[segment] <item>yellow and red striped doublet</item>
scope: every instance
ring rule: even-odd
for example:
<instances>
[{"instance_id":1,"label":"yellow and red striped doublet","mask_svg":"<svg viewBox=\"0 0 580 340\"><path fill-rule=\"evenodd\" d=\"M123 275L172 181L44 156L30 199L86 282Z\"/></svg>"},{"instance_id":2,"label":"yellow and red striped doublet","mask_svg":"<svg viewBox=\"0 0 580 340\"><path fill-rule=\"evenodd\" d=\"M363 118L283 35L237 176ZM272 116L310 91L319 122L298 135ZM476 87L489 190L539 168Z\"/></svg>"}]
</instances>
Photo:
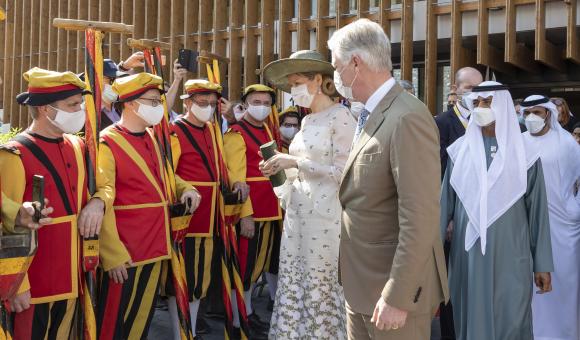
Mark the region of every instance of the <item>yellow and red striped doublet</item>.
<instances>
[{"instance_id":1,"label":"yellow and red striped doublet","mask_svg":"<svg viewBox=\"0 0 580 340\"><path fill-rule=\"evenodd\" d=\"M80 270L79 259L79 242L77 230L77 217L87 200L87 184L85 175L84 148L82 140L76 136L66 135L62 138L50 139L35 134L24 132L5 145L0 153L0 171L11 176L2 176L2 189L8 198L19 204L25 201L32 201L32 176L41 174L45 179L45 195L54 209L52 224L45 226L38 231L38 249L19 290L20 294L30 289L32 308L14 315L14 335L16 339L57 338L57 336L69 336L73 313L78 295Z\"/></svg>"}]
</instances>

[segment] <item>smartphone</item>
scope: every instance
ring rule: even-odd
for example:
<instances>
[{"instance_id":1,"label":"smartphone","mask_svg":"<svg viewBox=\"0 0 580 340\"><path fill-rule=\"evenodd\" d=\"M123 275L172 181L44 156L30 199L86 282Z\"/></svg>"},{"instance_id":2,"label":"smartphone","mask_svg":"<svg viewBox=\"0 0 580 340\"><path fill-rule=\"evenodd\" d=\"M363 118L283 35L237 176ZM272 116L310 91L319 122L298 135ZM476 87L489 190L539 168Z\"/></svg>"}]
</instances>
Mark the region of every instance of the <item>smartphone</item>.
<instances>
[{"instance_id":1,"label":"smartphone","mask_svg":"<svg viewBox=\"0 0 580 340\"><path fill-rule=\"evenodd\" d=\"M198 53L192 50L186 49L180 49L179 52L178 58L178 62L182 67L186 68L189 72L193 72L193 73L197 72L197 59Z\"/></svg>"},{"instance_id":2,"label":"smartphone","mask_svg":"<svg viewBox=\"0 0 580 340\"><path fill-rule=\"evenodd\" d=\"M33 189L32 198L33 202L37 202L41 205L39 206L35 204L34 207L35 208L34 221L38 223L42 217L41 212L44 208L44 197L45 199L44 190L44 177L39 175L33 175Z\"/></svg>"}]
</instances>

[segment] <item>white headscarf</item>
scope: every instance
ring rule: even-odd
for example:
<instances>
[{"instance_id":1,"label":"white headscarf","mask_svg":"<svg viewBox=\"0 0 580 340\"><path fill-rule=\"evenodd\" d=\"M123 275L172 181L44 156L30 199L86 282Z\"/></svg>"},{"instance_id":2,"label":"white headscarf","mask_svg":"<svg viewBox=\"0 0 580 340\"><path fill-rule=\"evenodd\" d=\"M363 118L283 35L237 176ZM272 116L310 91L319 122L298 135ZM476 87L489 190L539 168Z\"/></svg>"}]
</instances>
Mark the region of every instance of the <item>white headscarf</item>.
<instances>
[{"instance_id":1,"label":"white headscarf","mask_svg":"<svg viewBox=\"0 0 580 340\"><path fill-rule=\"evenodd\" d=\"M486 91L482 88L477 87L501 86L502 84L492 81L485 81L475 88L468 98L467 103L471 112L473 108L473 100L479 97L485 98L493 96L491 107L495 115L495 132L498 146L498 150L488 168L482 133L482 128L475 123L475 119L470 120L465 135L448 148L448 153L454 164L450 179L451 184L465 208L469 221L466 229L465 250L469 251L479 238L481 242L481 250L484 255L486 251L487 229L525 194L527 187L527 170L538 158L539 153L525 148L512 98L509 92L504 89Z\"/></svg>"},{"instance_id":2,"label":"white headscarf","mask_svg":"<svg viewBox=\"0 0 580 340\"><path fill-rule=\"evenodd\" d=\"M522 109L533 107L543 107L551 112L549 121L550 129L557 133L558 137L558 145L556 146L559 150L558 164L562 189L561 196L565 203L573 193L574 185L579 176L580 168L580 156L579 158L580 148L577 142L573 139L572 135L563 128L558 121L559 112L555 104L554 104L545 97L540 95L533 95L526 98L522 103ZM535 147L534 142L536 137L532 136L529 131L523 133L525 142L531 144L531 147ZM542 101L542 99L548 100L543 103L535 103L532 105L526 105L526 102ZM546 182L551 179L546 178Z\"/></svg>"}]
</instances>

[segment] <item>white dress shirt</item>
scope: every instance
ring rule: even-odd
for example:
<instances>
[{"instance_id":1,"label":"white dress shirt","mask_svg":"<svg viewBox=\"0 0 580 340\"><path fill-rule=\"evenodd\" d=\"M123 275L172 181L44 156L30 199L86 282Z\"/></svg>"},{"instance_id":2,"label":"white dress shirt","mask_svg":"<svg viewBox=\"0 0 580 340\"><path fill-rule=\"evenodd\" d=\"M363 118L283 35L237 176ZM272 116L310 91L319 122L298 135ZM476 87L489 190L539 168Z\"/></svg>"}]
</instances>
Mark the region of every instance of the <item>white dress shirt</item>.
<instances>
[{"instance_id":1,"label":"white dress shirt","mask_svg":"<svg viewBox=\"0 0 580 340\"><path fill-rule=\"evenodd\" d=\"M365 109L371 114L382 99L383 99L396 83L395 77L391 77L391 78L382 84L369 98L365 104Z\"/></svg>"}]
</instances>

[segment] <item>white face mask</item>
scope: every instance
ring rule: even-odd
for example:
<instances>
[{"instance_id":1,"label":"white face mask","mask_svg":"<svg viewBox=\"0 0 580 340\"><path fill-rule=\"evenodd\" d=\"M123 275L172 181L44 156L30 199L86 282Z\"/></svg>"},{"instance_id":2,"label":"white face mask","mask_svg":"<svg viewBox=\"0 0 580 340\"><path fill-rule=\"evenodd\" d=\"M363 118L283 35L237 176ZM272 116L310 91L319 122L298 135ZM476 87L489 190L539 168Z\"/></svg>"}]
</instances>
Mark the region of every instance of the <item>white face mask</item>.
<instances>
[{"instance_id":1,"label":"white face mask","mask_svg":"<svg viewBox=\"0 0 580 340\"><path fill-rule=\"evenodd\" d=\"M241 105L237 105L233 110L236 121L240 121L244 116L245 115L245 111Z\"/></svg>"},{"instance_id":2,"label":"white face mask","mask_svg":"<svg viewBox=\"0 0 580 340\"><path fill-rule=\"evenodd\" d=\"M105 84L102 94L102 100L109 104L115 102L117 99L117 95L113 90L111 85L109 84Z\"/></svg>"},{"instance_id":3,"label":"white face mask","mask_svg":"<svg viewBox=\"0 0 580 340\"><path fill-rule=\"evenodd\" d=\"M258 106L248 105L247 111L255 120L260 121L264 121L268 116L271 112L271 107L269 106L264 106L260 105Z\"/></svg>"},{"instance_id":4,"label":"white face mask","mask_svg":"<svg viewBox=\"0 0 580 340\"><path fill-rule=\"evenodd\" d=\"M164 111L163 105L158 105L155 107L145 104L141 103L137 101L139 103L139 107L136 113L142 119L149 125L147 126L152 126L156 125L160 123L163 117Z\"/></svg>"},{"instance_id":5,"label":"white face mask","mask_svg":"<svg viewBox=\"0 0 580 340\"><path fill-rule=\"evenodd\" d=\"M495 116L494 111L490 108L485 108L477 107L473 109L472 114L475 120L475 123L481 127L483 127L487 126L491 124L495 121Z\"/></svg>"},{"instance_id":6,"label":"white face mask","mask_svg":"<svg viewBox=\"0 0 580 340\"><path fill-rule=\"evenodd\" d=\"M213 106L209 105L205 106L206 107L201 107L195 103L192 103L192 105L190 111L197 119L204 123L209 121L211 119L215 109Z\"/></svg>"},{"instance_id":7,"label":"white face mask","mask_svg":"<svg viewBox=\"0 0 580 340\"><path fill-rule=\"evenodd\" d=\"M469 107L467 104L468 96L472 93L470 92L464 92L466 93L456 95L458 96L458 102L463 108L468 109Z\"/></svg>"},{"instance_id":8,"label":"white face mask","mask_svg":"<svg viewBox=\"0 0 580 340\"><path fill-rule=\"evenodd\" d=\"M291 95L293 100L296 105L306 108L310 108L313 100L314 99L314 95L309 92L306 84L302 84L297 86L293 86L291 89Z\"/></svg>"},{"instance_id":9,"label":"white face mask","mask_svg":"<svg viewBox=\"0 0 580 340\"><path fill-rule=\"evenodd\" d=\"M80 131L84 126L86 117L86 113L84 109L74 112L68 112L49 105L49 106L57 111L57 113L54 120L49 118L52 123L64 133L76 133Z\"/></svg>"},{"instance_id":10,"label":"white face mask","mask_svg":"<svg viewBox=\"0 0 580 340\"><path fill-rule=\"evenodd\" d=\"M342 82L341 75L346 69L345 67L342 72L334 71L334 82L337 92L345 98L352 102L354 99L352 91L352 86L358 76L358 69L356 69L355 77L353 79L350 85L348 86L344 86Z\"/></svg>"},{"instance_id":11,"label":"white face mask","mask_svg":"<svg viewBox=\"0 0 580 340\"><path fill-rule=\"evenodd\" d=\"M289 127L281 126L280 128L280 132L283 137L291 141L299 130L298 128L294 127Z\"/></svg>"},{"instance_id":12,"label":"white face mask","mask_svg":"<svg viewBox=\"0 0 580 340\"><path fill-rule=\"evenodd\" d=\"M533 134L539 133L545 126L545 119L544 119L539 116L532 113L525 118L525 125L528 131Z\"/></svg>"}]
</instances>

